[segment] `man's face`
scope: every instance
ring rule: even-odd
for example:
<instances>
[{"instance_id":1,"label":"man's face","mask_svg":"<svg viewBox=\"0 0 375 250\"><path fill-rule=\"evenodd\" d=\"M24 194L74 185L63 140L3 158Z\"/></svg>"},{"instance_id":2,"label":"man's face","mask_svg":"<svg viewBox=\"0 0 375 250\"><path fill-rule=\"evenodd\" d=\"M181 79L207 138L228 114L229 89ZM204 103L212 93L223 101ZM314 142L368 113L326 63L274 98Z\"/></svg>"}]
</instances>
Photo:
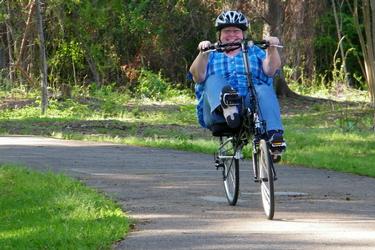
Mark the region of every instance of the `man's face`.
<instances>
[{"instance_id":1,"label":"man's face","mask_svg":"<svg viewBox=\"0 0 375 250\"><path fill-rule=\"evenodd\" d=\"M240 29L236 27L225 27L227 28L223 28L220 33L220 39L222 43L229 43L236 42L240 42L243 40L244 36L243 31Z\"/></svg>"}]
</instances>

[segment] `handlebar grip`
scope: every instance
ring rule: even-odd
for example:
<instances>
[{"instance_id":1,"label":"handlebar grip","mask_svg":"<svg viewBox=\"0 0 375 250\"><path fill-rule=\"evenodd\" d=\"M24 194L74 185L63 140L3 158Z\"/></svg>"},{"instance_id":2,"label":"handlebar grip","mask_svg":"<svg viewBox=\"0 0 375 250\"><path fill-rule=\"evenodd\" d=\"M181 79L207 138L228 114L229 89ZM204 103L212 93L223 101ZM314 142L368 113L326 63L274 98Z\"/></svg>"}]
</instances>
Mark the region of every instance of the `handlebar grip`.
<instances>
[{"instance_id":1,"label":"handlebar grip","mask_svg":"<svg viewBox=\"0 0 375 250\"><path fill-rule=\"evenodd\" d=\"M258 46L259 47L263 49L267 49L270 45L269 41L263 40L259 41L253 41L253 44Z\"/></svg>"},{"instance_id":2,"label":"handlebar grip","mask_svg":"<svg viewBox=\"0 0 375 250\"><path fill-rule=\"evenodd\" d=\"M209 50L219 49L218 48L218 47L214 45L212 45L208 47L199 51L204 52L205 52Z\"/></svg>"}]
</instances>

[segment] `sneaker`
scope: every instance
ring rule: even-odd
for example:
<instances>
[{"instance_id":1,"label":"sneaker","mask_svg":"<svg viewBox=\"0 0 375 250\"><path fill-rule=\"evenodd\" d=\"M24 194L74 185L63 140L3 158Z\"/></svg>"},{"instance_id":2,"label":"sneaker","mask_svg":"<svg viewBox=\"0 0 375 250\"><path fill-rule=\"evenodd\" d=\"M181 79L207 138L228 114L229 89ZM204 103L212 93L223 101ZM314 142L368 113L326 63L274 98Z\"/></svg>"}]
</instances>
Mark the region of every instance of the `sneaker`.
<instances>
[{"instance_id":1,"label":"sneaker","mask_svg":"<svg viewBox=\"0 0 375 250\"><path fill-rule=\"evenodd\" d=\"M221 105L223 112L223 114L228 126L231 128L237 128L241 125L241 121L237 105L238 105L238 100L240 100L240 98L235 90L229 86L225 86L222 90L220 98L221 98Z\"/></svg>"},{"instance_id":2,"label":"sneaker","mask_svg":"<svg viewBox=\"0 0 375 250\"><path fill-rule=\"evenodd\" d=\"M282 131L270 130L272 131L268 131L269 140L270 144L270 149L272 154L278 156L276 155L281 155L286 149L286 143L283 137Z\"/></svg>"}]
</instances>

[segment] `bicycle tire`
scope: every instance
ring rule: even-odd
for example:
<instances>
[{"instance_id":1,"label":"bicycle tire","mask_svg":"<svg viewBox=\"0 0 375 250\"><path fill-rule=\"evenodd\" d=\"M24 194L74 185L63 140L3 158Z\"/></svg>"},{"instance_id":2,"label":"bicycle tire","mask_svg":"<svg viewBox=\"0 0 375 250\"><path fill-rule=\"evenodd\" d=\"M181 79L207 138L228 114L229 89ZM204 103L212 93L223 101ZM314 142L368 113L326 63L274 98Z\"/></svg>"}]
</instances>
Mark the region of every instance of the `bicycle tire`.
<instances>
[{"instance_id":1,"label":"bicycle tire","mask_svg":"<svg viewBox=\"0 0 375 250\"><path fill-rule=\"evenodd\" d=\"M259 147L258 161L259 171L259 180L261 191L262 202L263 206L267 219L272 220L274 216L275 208L274 184L274 179L273 164L268 144L265 140L260 140Z\"/></svg>"},{"instance_id":2,"label":"bicycle tire","mask_svg":"<svg viewBox=\"0 0 375 250\"><path fill-rule=\"evenodd\" d=\"M224 188L227 200L229 204L230 205L235 206L238 200L239 192L239 160L234 158L230 158L232 159L227 159L223 160L223 178Z\"/></svg>"}]
</instances>

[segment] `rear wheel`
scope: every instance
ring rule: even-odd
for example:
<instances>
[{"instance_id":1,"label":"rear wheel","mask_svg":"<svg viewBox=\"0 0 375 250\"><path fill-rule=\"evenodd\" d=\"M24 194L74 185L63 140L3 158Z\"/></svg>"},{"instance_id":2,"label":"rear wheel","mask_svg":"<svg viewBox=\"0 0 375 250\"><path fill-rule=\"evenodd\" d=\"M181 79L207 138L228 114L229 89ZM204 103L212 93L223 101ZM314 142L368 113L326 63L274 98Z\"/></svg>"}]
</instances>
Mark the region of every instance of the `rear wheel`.
<instances>
[{"instance_id":1,"label":"rear wheel","mask_svg":"<svg viewBox=\"0 0 375 250\"><path fill-rule=\"evenodd\" d=\"M223 161L224 168L223 169L223 175L224 187L227 199L229 204L234 206L237 203L239 191L239 161L238 159L230 158L232 159L227 159Z\"/></svg>"},{"instance_id":2,"label":"rear wheel","mask_svg":"<svg viewBox=\"0 0 375 250\"><path fill-rule=\"evenodd\" d=\"M259 168L259 181L261 188L262 203L266 215L269 220L272 220L274 216L275 203L274 196L274 181L273 164L268 144L265 140L261 140L259 144L258 164Z\"/></svg>"},{"instance_id":3,"label":"rear wheel","mask_svg":"<svg viewBox=\"0 0 375 250\"><path fill-rule=\"evenodd\" d=\"M239 159L235 159L235 148L233 143L233 139L230 139L223 143L222 144L220 152L220 157L222 165L222 169L224 186L225 193L229 204L233 206L236 205L238 199L239 193Z\"/></svg>"}]
</instances>

